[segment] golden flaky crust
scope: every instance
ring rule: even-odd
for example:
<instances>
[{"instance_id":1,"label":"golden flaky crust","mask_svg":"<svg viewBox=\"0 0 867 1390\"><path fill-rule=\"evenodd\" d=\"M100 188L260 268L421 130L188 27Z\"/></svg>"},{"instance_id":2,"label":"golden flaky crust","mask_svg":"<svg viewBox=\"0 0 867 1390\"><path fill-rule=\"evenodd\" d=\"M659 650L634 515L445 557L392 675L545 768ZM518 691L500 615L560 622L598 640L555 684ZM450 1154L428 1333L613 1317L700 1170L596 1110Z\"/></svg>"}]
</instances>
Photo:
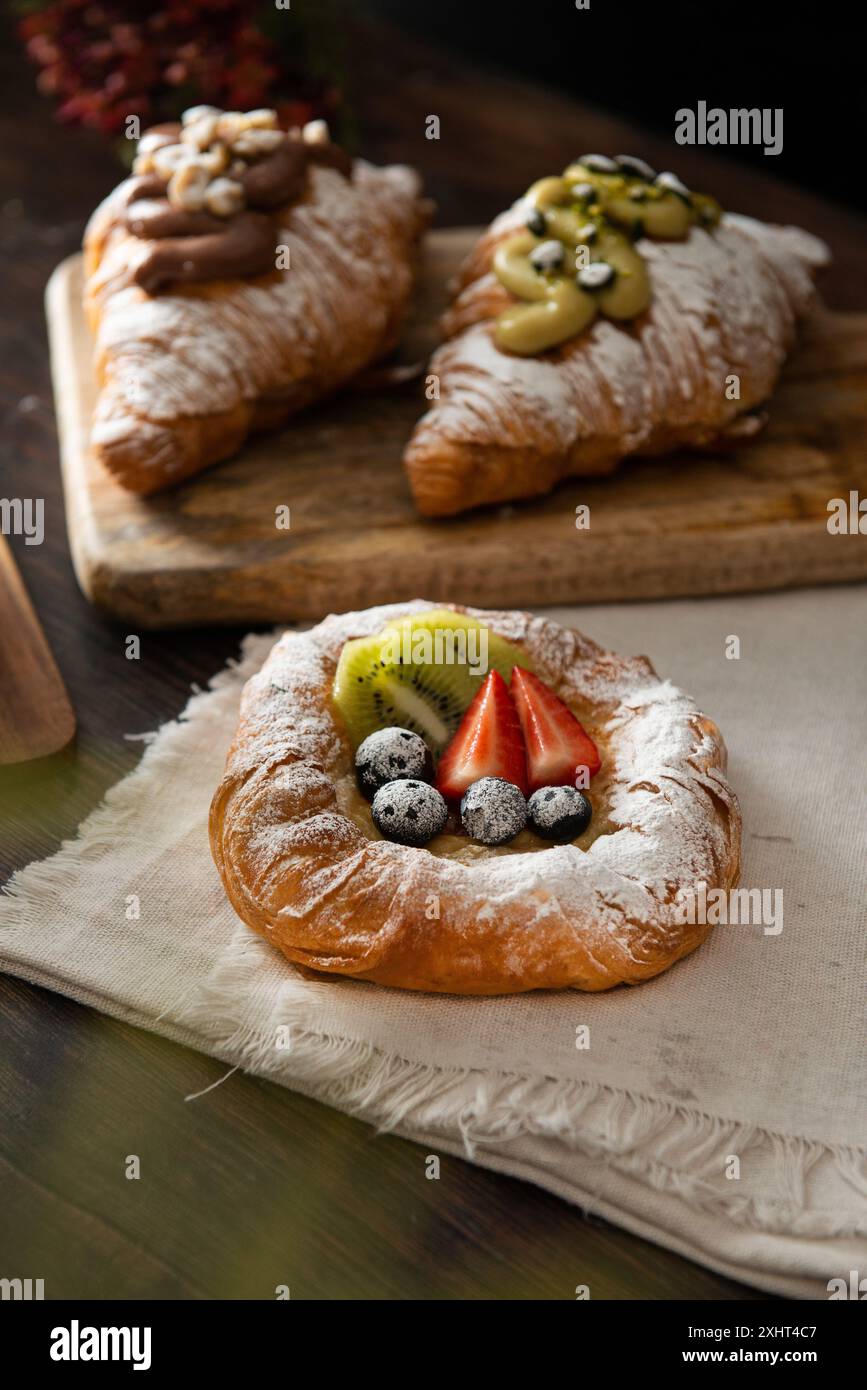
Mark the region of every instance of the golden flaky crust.
<instances>
[{"instance_id":1,"label":"golden flaky crust","mask_svg":"<svg viewBox=\"0 0 867 1390\"><path fill-rule=\"evenodd\" d=\"M333 391L395 346L411 296L418 241L431 215L416 173L402 166L379 168L356 160L351 182L333 168L313 167L304 197L276 214L275 260L279 246L288 267L264 276L206 282L151 296L131 282L130 271L150 246L127 231L120 220L125 192L123 184L94 213L85 236L85 307L96 338L95 364L100 388L92 431L92 446L98 458L127 489L144 494L161 490L236 452L251 431L278 426L297 411Z\"/></svg>"},{"instance_id":2,"label":"golden flaky crust","mask_svg":"<svg viewBox=\"0 0 867 1390\"><path fill-rule=\"evenodd\" d=\"M813 298L812 272L828 258L823 243L798 229L770 226L739 216L726 216L713 234L695 228L684 242L640 241L639 248L648 265L652 290L650 310L630 324L615 324L601 317L587 333L538 357L522 357L498 350L493 339L496 316L515 301L490 270L495 248L521 225L526 211L521 203L494 221L468 259L458 279L455 299L442 324L445 343L435 354L428 370L439 379L439 397L417 426L403 459L417 508L429 516L453 514L481 504L543 494L563 477L611 472L629 454L658 455L680 447L701 448L754 433L761 421L748 413L770 396L794 336L796 322L809 308Z\"/></svg>"},{"instance_id":3,"label":"golden flaky crust","mask_svg":"<svg viewBox=\"0 0 867 1390\"><path fill-rule=\"evenodd\" d=\"M336 664L345 639L375 633L390 619L430 606L418 601L329 618L309 632L285 634L243 693L239 727L210 810L211 849L230 900L243 921L301 966L409 989L483 995L569 987L594 991L653 977L699 945L710 928L686 923L676 895L700 883L727 890L739 877L740 819L737 801L724 776L725 747L717 726L668 683L659 680L648 660L611 655L580 634L528 614L469 610L504 636L523 643L539 674L587 718L602 743L605 793L594 791L596 836L586 851L574 845L461 861L367 837L359 819L348 812L353 755L329 695Z\"/></svg>"}]
</instances>

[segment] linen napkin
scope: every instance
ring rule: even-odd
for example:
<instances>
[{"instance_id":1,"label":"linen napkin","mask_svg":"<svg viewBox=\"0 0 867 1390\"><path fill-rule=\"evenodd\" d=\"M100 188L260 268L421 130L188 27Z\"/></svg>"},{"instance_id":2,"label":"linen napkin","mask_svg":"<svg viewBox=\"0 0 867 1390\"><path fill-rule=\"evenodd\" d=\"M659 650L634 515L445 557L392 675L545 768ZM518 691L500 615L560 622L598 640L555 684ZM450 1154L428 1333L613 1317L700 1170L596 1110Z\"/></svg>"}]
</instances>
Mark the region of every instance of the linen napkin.
<instances>
[{"instance_id":1,"label":"linen napkin","mask_svg":"<svg viewBox=\"0 0 867 1390\"><path fill-rule=\"evenodd\" d=\"M863 720L866 666L864 589L838 588L786 594L547 611L617 651L646 654L719 722L730 748L729 774L744 815L743 886L766 890L764 921L718 926L697 952L651 983L588 996L575 991L480 999L410 994L348 979L306 979L238 920L225 898L208 850L206 813L234 730L242 684L261 664L276 635L249 635L240 656L149 741L139 766L119 783L58 854L15 875L0 898L0 967L145 1028L150 1028L447 1153L535 1182L574 1203L736 1279L789 1296L827 1298L829 1280L867 1275L867 1142L863 1024L865 894Z\"/></svg>"}]
</instances>

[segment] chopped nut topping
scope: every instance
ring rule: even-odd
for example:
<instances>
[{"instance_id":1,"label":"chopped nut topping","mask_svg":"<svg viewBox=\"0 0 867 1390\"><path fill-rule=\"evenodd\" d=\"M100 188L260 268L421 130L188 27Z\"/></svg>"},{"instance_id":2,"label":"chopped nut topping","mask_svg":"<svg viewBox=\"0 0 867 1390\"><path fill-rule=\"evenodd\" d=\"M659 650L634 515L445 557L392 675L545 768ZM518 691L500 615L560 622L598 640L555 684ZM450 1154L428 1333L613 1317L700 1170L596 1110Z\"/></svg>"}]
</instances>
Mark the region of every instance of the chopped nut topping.
<instances>
[{"instance_id":1,"label":"chopped nut topping","mask_svg":"<svg viewBox=\"0 0 867 1390\"><path fill-rule=\"evenodd\" d=\"M221 113L220 109L210 105L198 105L187 109L182 114L181 119L183 126L194 123L203 118L210 116L219 117Z\"/></svg>"},{"instance_id":2,"label":"chopped nut topping","mask_svg":"<svg viewBox=\"0 0 867 1390\"><path fill-rule=\"evenodd\" d=\"M250 163L276 150L285 139L274 110L263 108L247 112L224 112L212 106L200 105L184 110L180 135L156 131L146 133L139 141L133 167L135 174L154 174L167 184L166 195L171 205L185 211L196 212L205 208L218 217L229 218L246 207L246 196L241 181ZM323 122L313 122L312 128L320 127L327 132Z\"/></svg>"},{"instance_id":3,"label":"chopped nut topping","mask_svg":"<svg viewBox=\"0 0 867 1390\"><path fill-rule=\"evenodd\" d=\"M245 159L255 159L272 152L283 143L285 137L281 131L273 129L252 128L240 133L234 141L232 148L234 154Z\"/></svg>"},{"instance_id":4,"label":"chopped nut topping","mask_svg":"<svg viewBox=\"0 0 867 1390\"><path fill-rule=\"evenodd\" d=\"M218 117L215 113L199 117L197 120L185 124L181 133L182 142L199 150L205 150L211 145L216 136Z\"/></svg>"},{"instance_id":5,"label":"chopped nut topping","mask_svg":"<svg viewBox=\"0 0 867 1390\"><path fill-rule=\"evenodd\" d=\"M203 165L192 160L187 160L178 167L169 182L167 192L170 203L186 211L200 211L204 205L206 192L209 186L210 178L208 171Z\"/></svg>"},{"instance_id":6,"label":"chopped nut topping","mask_svg":"<svg viewBox=\"0 0 867 1390\"><path fill-rule=\"evenodd\" d=\"M218 217L230 217L243 210L246 201L243 186L230 179L221 177L212 181L207 187L205 195L205 205L208 211Z\"/></svg>"},{"instance_id":7,"label":"chopped nut topping","mask_svg":"<svg viewBox=\"0 0 867 1390\"><path fill-rule=\"evenodd\" d=\"M197 158L197 162L201 163L208 171L211 176L216 176L226 171L229 165L230 156L227 146L220 142L215 142L210 148L201 152Z\"/></svg>"},{"instance_id":8,"label":"chopped nut topping","mask_svg":"<svg viewBox=\"0 0 867 1390\"><path fill-rule=\"evenodd\" d=\"M154 172L161 178L168 181L180 165L191 158L191 152L189 148L181 144L173 144L164 146L154 151L152 158Z\"/></svg>"},{"instance_id":9,"label":"chopped nut topping","mask_svg":"<svg viewBox=\"0 0 867 1390\"><path fill-rule=\"evenodd\" d=\"M276 111L272 109L261 108L246 113L246 119L249 127L257 129L277 130L277 116Z\"/></svg>"},{"instance_id":10,"label":"chopped nut topping","mask_svg":"<svg viewBox=\"0 0 867 1390\"><path fill-rule=\"evenodd\" d=\"M319 119L308 122L302 129L302 137L304 142L311 145L323 145L329 143L330 139L329 127L324 120Z\"/></svg>"},{"instance_id":11,"label":"chopped nut topping","mask_svg":"<svg viewBox=\"0 0 867 1390\"><path fill-rule=\"evenodd\" d=\"M137 148L137 154L152 154L158 149L177 144L177 137L164 131L154 130L145 132L138 141Z\"/></svg>"},{"instance_id":12,"label":"chopped nut topping","mask_svg":"<svg viewBox=\"0 0 867 1390\"><path fill-rule=\"evenodd\" d=\"M236 112L224 112L219 116L217 124L217 136L232 148L236 137L246 128L244 113Z\"/></svg>"},{"instance_id":13,"label":"chopped nut topping","mask_svg":"<svg viewBox=\"0 0 867 1390\"><path fill-rule=\"evenodd\" d=\"M232 147L242 134L255 130L260 131L276 131L277 127L276 111L261 109L246 113L240 112L226 112L219 116L217 124L217 136Z\"/></svg>"}]
</instances>

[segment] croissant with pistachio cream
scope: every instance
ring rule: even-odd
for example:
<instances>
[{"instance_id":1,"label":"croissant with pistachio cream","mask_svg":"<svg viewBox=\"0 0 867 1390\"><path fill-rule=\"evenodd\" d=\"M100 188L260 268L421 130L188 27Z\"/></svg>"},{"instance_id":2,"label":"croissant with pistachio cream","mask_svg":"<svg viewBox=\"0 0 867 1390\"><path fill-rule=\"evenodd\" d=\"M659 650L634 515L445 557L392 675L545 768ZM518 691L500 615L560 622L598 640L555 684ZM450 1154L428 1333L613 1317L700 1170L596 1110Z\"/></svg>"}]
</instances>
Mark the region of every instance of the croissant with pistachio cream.
<instances>
[{"instance_id":1,"label":"croissant with pistachio cream","mask_svg":"<svg viewBox=\"0 0 867 1390\"><path fill-rule=\"evenodd\" d=\"M323 121L289 132L279 129L275 111L225 112L202 106L185 111L181 123L154 127L140 141L132 173L95 211L85 234L85 305L96 339L96 368L100 389L92 429L92 450L120 483L139 494L159 491L234 453L250 431L280 424L293 412L333 391L395 345L411 293L415 246L430 216L416 173L404 166L380 168L349 157L331 141Z\"/></svg>"},{"instance_id":2,"label":"croissant with pistachio cream","mask_svg":"<svg viewBox=\"0 0 867 1390\"><path fill-rule=\"evenodd\" d=\"M638 157L584 155L559 177L542 178L484 234L460 272L455 298L441 325L445 340L429 366L440 393L414 433L403 458L416 504L426 516L453 514L477 505L542 494L564 476L607 473L630 454L650 455L752 434L762 425L757 409L772 392L799 320L813 300L812 273L829 259L825 246L808 233L722 212L715 199L689 191L674 173L657 173Z\"/></svg>"}]
</instances>

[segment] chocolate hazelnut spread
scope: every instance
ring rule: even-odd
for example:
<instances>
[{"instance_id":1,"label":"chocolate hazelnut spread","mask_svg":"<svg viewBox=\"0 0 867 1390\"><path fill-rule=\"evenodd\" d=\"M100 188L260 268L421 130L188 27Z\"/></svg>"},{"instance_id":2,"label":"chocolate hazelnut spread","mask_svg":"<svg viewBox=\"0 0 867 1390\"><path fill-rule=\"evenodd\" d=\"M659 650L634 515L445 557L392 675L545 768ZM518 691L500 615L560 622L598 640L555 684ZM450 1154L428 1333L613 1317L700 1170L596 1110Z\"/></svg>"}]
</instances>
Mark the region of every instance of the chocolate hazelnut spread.
<instances>
[{"instance_id":1,"label":"chocolate hazelnut spread","mask_svg":"<svg viewBox=\"0 0 867 1390\"><path fill-rule=\"evenodd\" d=\"M134 273L135 283L152 295L170 284L207 281L229 277L260 275L274 269L275 249L275 230L272 218L263 213L246 211L225 222L215 219L220 230L198 235L192 232L154 239L151 249ZM178 214L188 219L191 226L201 220L203 214Z\"/></svg>"},{"instance_id":2,"label":"chocolate hazelnut spread","mask_svg":"<svg viewBox=\"0 0 867 1390\"><path fill-rule=\"evenodd\" d=\"M310 147L287 136L284 145L250 165L237 177L246 194L248 205L258 210L269 211L297 200L303 193L306 183Z\"/></svg>"},{"instance_id":3,"label":"chocolate hazelnut spread","mask_svg":"<svg viewBox=\"0 0 867 1390\"><path fill-rule=\"evenodd\" d=\"M306 139L303 132L285 134L271 151L242 156L233 147L233 124L246 120L242 113L232 113L209 146L203 149L186 140L187 112L182 124L157 126L143 134L132 174L120 198L122 221L127 230L150 245L131 273L134 282L151 295L177 284L263 274L274 269L278 229L275 213L303 197L311 164L333 168L350 179L353 160L328 139ZM270 143L278 138L275 115L268 126ZM247 131L248 146L255 141L260 122ZM201 176L189 177L191 167L201 170ZM220 171L215 179L210 168Z\"/></svg>"}]
</instances>

